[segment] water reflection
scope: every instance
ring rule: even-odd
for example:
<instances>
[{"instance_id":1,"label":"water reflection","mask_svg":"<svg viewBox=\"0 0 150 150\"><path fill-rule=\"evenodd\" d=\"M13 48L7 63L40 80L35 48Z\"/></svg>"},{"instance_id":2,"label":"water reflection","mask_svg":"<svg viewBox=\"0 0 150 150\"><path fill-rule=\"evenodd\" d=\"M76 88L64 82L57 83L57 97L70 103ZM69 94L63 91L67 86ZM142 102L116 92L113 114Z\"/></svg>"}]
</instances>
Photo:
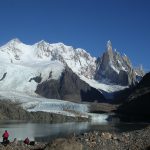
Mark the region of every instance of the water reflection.
<instances>
[{"instance_id":1,"label":"water reflection","mask_svg":"<svg viewBox=\"0 0 150 150\"><path fill-rule=\"evenodd\" d=\"M27 137L29 137L30 140L43 141L47 142L55 138L60 137L65 137L69 135L74 133L77 134L89 131L98 130L104 132L121 132L129 130L133 130L137 128L142 128L148 124L127 123L101 122L82 122L62 123L53 124L43 123L35 123L20 121L0 121L0 141L2 141L2 135L5 130L9 130L8 131L10 135L10 141L11 141L15 138L17 138L19 140L23 140Z\"/></svg>"},{"instance_id":2,"label":"water reflection","mask_svg":"<svg viewBox=\"0 0 150 150\"><path fill-rule=\"evenodd\" d=\"M89 123L86 122L82 123L61 123L57 124L39 123L32 123L13 121L2 121L4 122L0 122L0 133L1 136L2 135L5 130L9 130L8 131L10 135L10 140L12 140L15 138L19 139L17 140L22 140L29 136L30 140L40 139L41 140L42 138L50 136L51 137L57 137L66 135L74 133L78 133L82 131L87 130L89 127ZM0 136L0 139L2 142L2 137Z\"/></svg>"}]
</instances>

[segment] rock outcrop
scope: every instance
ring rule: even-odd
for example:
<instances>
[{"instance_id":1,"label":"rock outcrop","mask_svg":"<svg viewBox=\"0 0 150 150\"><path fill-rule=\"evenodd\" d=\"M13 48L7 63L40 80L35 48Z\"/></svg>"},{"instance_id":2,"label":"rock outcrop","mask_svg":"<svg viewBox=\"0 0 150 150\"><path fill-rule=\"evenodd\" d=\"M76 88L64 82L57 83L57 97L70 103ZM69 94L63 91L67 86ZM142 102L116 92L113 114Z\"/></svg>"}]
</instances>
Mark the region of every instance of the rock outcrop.
<instances>
[{"instance_id":1,"label":"rock outcrop","mask_svg":"<svg viewBox=\"0 0 150 150\"><path fill-rule=\"evenodd\" d=\"M124 56L122 56L116 51L117 50L113 51L111 42L109 40L107 43L106 51L102 56L97 59L97 64L95 76L95 79L103 82L109 82L122 85L135 85L135 84L137 81L136 77L137 75L142 76L143 74L143 70L138 69L138 67L135 71L133 68L130 60L124 53Z\"/></svg>"},{"instance_id":2,"label":"rock outcrop","mask_svg":"<svg viewBox=\"0 0 150 150\"><path fill-rule=\"evenodd\" d=\"M90 86L79 78L76 74L72 72L72 70L67 67L66 67L59 80L51 80L45 81L39 84L38 85L36 91L38 94L47 98L59 99L72 101L76 102L87 101L91 101L89 102L96 101L101 102L105 101L105 99L103 95L96 89Z\"/></svg>"}]
</instances>

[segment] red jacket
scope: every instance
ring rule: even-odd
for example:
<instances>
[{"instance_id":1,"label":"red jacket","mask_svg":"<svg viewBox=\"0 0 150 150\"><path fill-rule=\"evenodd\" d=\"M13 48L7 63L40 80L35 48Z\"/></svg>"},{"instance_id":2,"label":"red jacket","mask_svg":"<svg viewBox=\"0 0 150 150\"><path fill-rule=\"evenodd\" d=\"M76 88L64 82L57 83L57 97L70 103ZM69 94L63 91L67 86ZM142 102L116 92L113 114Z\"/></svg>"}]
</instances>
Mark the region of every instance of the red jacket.
<instances>
[{"instance_id":1,"label":"red jacket","mask_svg":"<svg viewBox=\"0 0 150 150\"><path fill-rule=\"evenodd\" d=\"M8 138L9 136L9 134L6 130L3 135L3 138Z\"/></svg>"},{"instance_id":2,"label":"red jacket","mask_svg":"<svg viewBox=\"0 0 150 150\"><path fill-rule=\"evenodd\" d=\"M24 141L24 143L28 145L30 142L28 138L28 136Z\"/></svg>"}]
</instances>

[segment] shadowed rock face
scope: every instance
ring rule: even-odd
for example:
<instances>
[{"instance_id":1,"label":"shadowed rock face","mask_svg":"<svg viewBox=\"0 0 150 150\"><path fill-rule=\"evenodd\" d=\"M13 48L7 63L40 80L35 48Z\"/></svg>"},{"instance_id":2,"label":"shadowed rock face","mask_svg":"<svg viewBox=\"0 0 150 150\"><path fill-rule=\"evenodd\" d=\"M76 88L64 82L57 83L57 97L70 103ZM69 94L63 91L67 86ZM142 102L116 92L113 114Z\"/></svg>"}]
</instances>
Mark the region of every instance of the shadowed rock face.
<instances>
[{"instance_id":1,"label":"shadowed rock face","mask_svg":"<svg viewBox=\"0 0 150 150\"><path fill-rule=\"evenodd\" d=\"M7 74L7 73L8 72L4 73L1 79L0 80L0 81L4 80Z\"/></svg>"},{"instance_id":2,"label":"shadowed rock face","mask_svg":"<svg viewBox=\"0 0 150 150\"><path fill-rule=\"evenodd\" d=\"M150 72L146 74L137 86L137 88L148 87L150 87Z\"/></svg>"},{"instance_id":3,"label":"shadowed rock face","mask_svg":"<svg viewBox=\"0 0 150 150\"><path fill-rule=\"evenodd\" d=\"M33 79L36 83L40 83L42 79L41 74L39 75L41 76L37 76L30 79L29 81L30 83Z\"/></svg>"},{"instance_id":4,"label":"shadowed rock face","mask_svg":"<svg viewBox=\"0 0 150 150\"><path fill-rule=\"evenodd\" d=\"M149 110L150 102L150 73L149 73L145 75L141 81L135 88L128 98L127 97L127 101L121 106L120 107L118 111L119 112L123 114L127 115L134 118L147 119L149 119L150 113L150 108Z\"/></svg>"},{"instance_id":5,"label":"shadowed rock face","mask_svg":"<svg viewBox=\"0 0 150 150\"><path fill-rule=\"evenodd\" d=\"M105 101L105 99L103 95L96 89L89 86L88 84L81 80L80 79L76 74L72 72L72 70L67 67L63 73L62 74L59 80L51 80L45 81L39 84L35 92L42 96L46 97L47 98L61 99L71 101L77 102L86 101L96 101L100 102Z\"/></svg>"}]
</instances>

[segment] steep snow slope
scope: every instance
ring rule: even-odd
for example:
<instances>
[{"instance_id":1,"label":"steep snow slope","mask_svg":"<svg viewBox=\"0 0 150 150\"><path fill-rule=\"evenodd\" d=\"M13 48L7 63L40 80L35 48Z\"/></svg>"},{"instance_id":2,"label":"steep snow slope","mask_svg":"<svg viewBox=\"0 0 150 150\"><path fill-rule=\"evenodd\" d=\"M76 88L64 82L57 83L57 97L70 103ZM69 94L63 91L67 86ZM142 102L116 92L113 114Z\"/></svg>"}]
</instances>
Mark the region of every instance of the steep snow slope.
<instances>
[{"instance_id":1,"label":"steep snow slope","mask_svg":"<svg viewBox=\"0 0 150 150\"><path fill-rule=\"evenodd\" d=\"M32 80L36 77L38 77L43 81L51 79L58 79L61 75L61 74L64 69L64 65L61 63L57 61L52 61L54 62L49 61L49 62L42 63L30 64L29 66L19 65L21 64L5 63L0 62L0 77L1 79L4 75L5 73L5 77L0 81L0 91L13 91L25 93L31 95L36 95L35 92L36 88L38 84L39 83L34 80ZM51 77L50 75L51 72Z\"/></svg>"}]
</instances>

